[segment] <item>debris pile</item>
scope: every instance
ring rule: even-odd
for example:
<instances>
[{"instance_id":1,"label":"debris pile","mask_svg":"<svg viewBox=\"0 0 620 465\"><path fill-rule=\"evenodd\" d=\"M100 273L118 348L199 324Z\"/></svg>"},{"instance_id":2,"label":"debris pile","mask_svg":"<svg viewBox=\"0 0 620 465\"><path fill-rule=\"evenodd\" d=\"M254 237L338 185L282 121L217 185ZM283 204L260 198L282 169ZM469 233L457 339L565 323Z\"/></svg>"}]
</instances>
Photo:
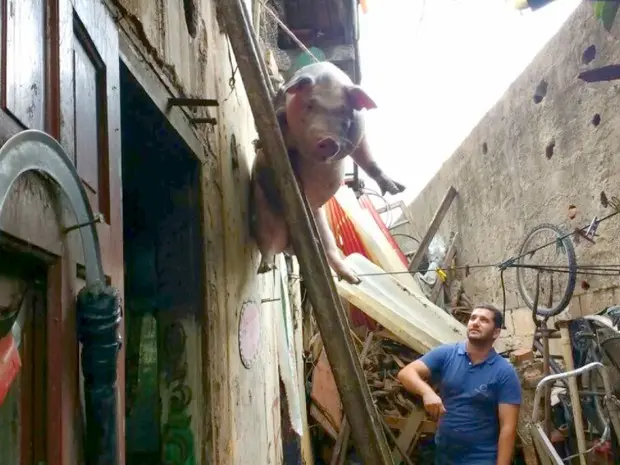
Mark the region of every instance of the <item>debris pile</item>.
<instances>
[{"instance_id":1,"label":"debris pile","mask_svg":"<svg viewBox=\"0 0 620 465\"><path fill-rule=\"evenodd\" d=\"M409 457L430 452L424 438L434 432L434 423L426 419L420 399L407 392L397 378L398 372L408 364L419 358L420 354L403 344L392 332L381 328L371 331L361 327L351 332L374 403L386 428L390 428L387 434L389 446L396 449L396 438L402 442L404 436L410 436L403 447L407 452ZM306 355L307 378L310 402L310 416L314 424L312 428L317 458L325 463L337 463L342 451L347 451L348 461L339 463L355 463L351 458L355 454L346 423L346 419L340 398L320 336L317 332L309 340ZM413 430L409 424L412 418L418 418L417 425ZM412 433L404 433L408 428Z\"/></svg>"},{"instance_id":2,"label":"debris pile","mask_svg":"<svg viewBox=\"0 0 620 465\"><path fill-rule=\"evenodd\" d=\"M373 342L363 363L363 367L366 379L377 407L390 427L400 429L402 421L416 408L416 399L404 389L403 385L397 380L397 375L400 370L419 357L417 353L399 342L380 334L373 338Z\"/></svg>"}]
</instances>

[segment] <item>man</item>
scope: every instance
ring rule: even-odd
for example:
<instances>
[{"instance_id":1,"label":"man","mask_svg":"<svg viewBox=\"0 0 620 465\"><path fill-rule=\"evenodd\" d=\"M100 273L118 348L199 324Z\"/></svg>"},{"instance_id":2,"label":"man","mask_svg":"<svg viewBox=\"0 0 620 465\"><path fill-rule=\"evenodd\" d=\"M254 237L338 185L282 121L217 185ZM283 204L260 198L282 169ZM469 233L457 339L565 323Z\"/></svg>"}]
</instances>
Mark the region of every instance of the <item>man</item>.
<instances>
[{"instance_id":1,"label":"man","mask_svg":"<svg viewBox=\"0 0 620 465\"><path fill-rule=\"evenodd\" d=\"M479 305L472 311L467 326L467 340L459 343L442 345L433 349L419 359L411 363L400 371L398 378L407 390L422 397L426 411L433 419L438 420L438 427L435 435L436 453L435 465L510 465L512 459L516 437L517 422L521 399L520 384L514 367L493 349L494 342L499 336L503 322L502 313L492 305ZM439 395L425 382L429 379L434 383L439 382Z\"/></svg>"}]
</instances>

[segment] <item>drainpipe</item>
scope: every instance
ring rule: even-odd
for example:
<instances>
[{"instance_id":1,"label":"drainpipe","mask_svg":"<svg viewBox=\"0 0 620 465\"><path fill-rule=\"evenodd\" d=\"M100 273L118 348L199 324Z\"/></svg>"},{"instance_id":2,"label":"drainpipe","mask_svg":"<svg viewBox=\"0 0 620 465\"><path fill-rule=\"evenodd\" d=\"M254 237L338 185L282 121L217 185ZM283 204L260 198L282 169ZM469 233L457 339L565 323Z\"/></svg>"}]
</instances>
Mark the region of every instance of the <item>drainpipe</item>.
<instances>
[{"instance_id":1,"label":"drainpipe","mask_svg":"<svg viewBox=\"0 0 620 465\"><path fill-rule=\"evenodd\" d=\"M366 465L392 465L392 459L379 416L372 399L347 322L347 318L326 260L324 249L318 235L315 222L294 176L267 86L261 72L260 59L253 41L249 17L244 0L218 0L217 5L228 34L244 84L264 151L274 172L275 186L284 205L285 218L290 230L294 250L298 258L304 281L324 343L358 452Z\"/></svg>"},{"instance_id":2,"label":"drainpipe","mask_svg":"<svg viewBox=\"0 0 620 465\"><path fill-rule=\"evenodd\" d=\"M86 286L79 292L77 302L77 316L78 338L81 344L81 366L84 379L84 388L86 428L85 449L87 465L119 465L118 435L117 358L121 342L118 332L121 316L120 298L116 290L106 285L102 264L96 225L101 219L94 216L82 183L71 161L57 141L44 132L36 130L25 130L10 138L0 149L0 213L11 189L17 179L24 174L30 172L43 173L53 180L63 194L61 199L67 202L75 216L76 225L64 229L64 234L75 230L79 231L84 254Z\"/></svg>"}]
</instances>

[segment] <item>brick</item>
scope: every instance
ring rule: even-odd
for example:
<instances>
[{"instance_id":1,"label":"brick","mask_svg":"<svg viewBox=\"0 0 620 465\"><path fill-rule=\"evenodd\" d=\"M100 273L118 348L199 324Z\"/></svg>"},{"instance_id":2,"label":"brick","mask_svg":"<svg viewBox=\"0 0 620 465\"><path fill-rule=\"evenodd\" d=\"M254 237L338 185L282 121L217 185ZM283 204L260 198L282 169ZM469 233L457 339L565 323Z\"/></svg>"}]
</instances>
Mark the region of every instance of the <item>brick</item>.
<instances>
[{"instance_id":1,"label":"brick","mask_svg":"<svg viewBox=\"0 0 620 465\"><path fill-rule=\"evenodd\" d=\"M528 336L533 335L535 331L535 327L534 323L532 319L532 312L528 307L516 309L512 311L512 316L514 328L514 334L517 336Z\"/></svg>"},{"instance_id":2,"label":"brick","mask_svg":"<svg viewBox=\"0 0 620 465\"><path fill-rule=\"evenodd\" d=\"M523 348L515 350L511 353L511 358L514 364L521 364L525 362L534 360L534 353L532 349L526 348Z\"/></svg>"}]
</instances>

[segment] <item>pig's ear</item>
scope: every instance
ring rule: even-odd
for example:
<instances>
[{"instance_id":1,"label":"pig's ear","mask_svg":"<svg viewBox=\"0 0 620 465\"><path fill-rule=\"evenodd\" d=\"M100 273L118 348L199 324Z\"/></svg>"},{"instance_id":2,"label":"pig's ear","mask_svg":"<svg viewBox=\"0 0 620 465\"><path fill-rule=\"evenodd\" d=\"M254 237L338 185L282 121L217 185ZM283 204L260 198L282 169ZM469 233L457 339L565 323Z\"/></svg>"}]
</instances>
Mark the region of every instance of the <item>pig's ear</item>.
<instances>
[{"instance_id":1,"label":"pig's ear","mask_svg":"<svg viewBox=\"0 0 620 465\"><path fill-rule=\"evenodd\" d=\"M284 92L291 94L295 94L301 92L305 89L310 87L314 84L314 80L309 76L300 76L284 86Z\"/></svg>"},{"instance_id":2,"label":"pig's ear","mask_svg":"<svg viewBox=\"0 0 620 465\"><path fill-rule=\"evenodd\" d=\"M377 108L377 106L373 99L359 86L352 86L347 89L347 95L350 105L356 110L360 111L365 108L366 109L372 109Z\"/></svg>"}]
</instances>

